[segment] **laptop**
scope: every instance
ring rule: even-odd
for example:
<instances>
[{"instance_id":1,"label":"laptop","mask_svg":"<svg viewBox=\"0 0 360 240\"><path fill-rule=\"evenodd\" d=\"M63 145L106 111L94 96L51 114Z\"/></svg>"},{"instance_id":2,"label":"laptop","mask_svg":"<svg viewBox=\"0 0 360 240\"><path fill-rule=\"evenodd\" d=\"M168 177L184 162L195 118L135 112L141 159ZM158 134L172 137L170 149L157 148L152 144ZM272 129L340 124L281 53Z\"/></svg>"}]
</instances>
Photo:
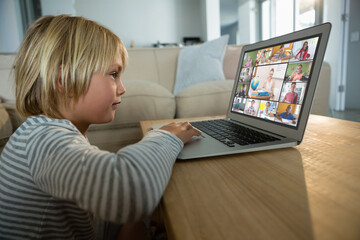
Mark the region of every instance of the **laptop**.
<instances>
[{"instance_id":1,"label":"laptop","mask_svg":"<svg viewBox=\"0 0 360 240\"><path fill-rule=\"evenodd\" d=\"M311 108L331 28L330 22L271 39L244 46L241 53L237 72L226 116L224 119L213 119L191 122L192 125L202 131L202 136L193 138L187 143L177 158L182 160L266 150L290 147L299 145L303 138ZM162 125L153 125L154 130Z\"/></svg>"}]
</instances>

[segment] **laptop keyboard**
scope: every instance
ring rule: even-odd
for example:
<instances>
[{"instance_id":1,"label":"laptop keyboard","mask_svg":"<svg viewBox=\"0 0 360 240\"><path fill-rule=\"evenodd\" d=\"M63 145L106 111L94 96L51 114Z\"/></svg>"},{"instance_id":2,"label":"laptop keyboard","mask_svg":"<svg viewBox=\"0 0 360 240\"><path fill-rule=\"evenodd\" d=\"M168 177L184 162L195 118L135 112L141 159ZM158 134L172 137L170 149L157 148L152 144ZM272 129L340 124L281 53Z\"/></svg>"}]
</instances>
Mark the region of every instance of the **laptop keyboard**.
<instances>
[{"instance_id":1,"label":"laptop keyboard","mask_svg":"<svg viewBox=\"0 0 360 240\"><path fill-rule=\"evenodd\" d=\"M193 126L205 133L211 136L217 140L221 142L230 147L234 147L236 143L240 145L245 145L261 143L273 141L280 140L280 139L274 137L257 131L231 122L223 119L217 119L213 120L209 120L196 122L190 122Z\"/></svg>"}]
</instances>

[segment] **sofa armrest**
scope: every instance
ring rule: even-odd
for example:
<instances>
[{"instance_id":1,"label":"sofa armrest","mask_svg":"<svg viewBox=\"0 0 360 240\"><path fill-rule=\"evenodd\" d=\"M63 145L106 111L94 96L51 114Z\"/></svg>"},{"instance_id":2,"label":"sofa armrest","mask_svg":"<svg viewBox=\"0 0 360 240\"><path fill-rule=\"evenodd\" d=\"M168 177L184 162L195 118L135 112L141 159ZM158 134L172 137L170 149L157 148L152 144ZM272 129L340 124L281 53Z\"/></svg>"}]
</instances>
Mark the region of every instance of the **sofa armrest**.
<instances>
[{"instance_id":1,"label":"sofa armrest","mask_svg":"<svg viewBox=\"0 0 360 240\"><path fill-rule=\"evenodd\" d=\"M16 109L16 108L15 104L9 103L2 103L3 106L6 110L9 115L11 123L13 128L13 133L26 119L26 118L20 115Z\"/></svg>"}]
</instances>

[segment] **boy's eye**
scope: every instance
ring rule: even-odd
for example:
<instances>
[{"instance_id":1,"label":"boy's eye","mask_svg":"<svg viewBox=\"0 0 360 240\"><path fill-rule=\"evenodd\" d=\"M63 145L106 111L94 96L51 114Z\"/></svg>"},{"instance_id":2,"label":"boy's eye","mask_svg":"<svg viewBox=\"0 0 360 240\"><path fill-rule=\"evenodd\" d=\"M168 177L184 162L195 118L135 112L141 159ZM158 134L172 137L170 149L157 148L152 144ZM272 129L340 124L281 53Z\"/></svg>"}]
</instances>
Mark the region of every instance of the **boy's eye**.
<instances>
[{"instance_id":1,"label":"boy's eye","mask_svg":"<svg viewBox=\"0 0 360 240\"><path fill-rule=\"evenodd\" d=\"M119 72L114 72L110 73L110 76L115 79L117 78L119 74L117 73Z\"/></svg>"}]
</instances>

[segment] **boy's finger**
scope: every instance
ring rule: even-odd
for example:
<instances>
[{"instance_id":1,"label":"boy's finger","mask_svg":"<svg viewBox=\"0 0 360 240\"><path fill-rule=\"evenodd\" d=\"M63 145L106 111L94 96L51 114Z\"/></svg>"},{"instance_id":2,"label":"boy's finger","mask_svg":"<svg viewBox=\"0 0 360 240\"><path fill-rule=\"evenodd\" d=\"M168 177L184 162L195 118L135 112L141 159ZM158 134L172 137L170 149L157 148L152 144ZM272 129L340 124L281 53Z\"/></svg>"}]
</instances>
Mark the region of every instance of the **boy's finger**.
<instances>
[{"instance_id":1,"label":"boy's finger","mask_svg":"<svg viewBox=\"0 0 360 240\"><path fill-rule=\"evenodd\" d=\"M192 127L192 129L194 133L194 135L198 136L202 135L202 132L196 128L194 127Z\"/></svg>"}]
</instances>

